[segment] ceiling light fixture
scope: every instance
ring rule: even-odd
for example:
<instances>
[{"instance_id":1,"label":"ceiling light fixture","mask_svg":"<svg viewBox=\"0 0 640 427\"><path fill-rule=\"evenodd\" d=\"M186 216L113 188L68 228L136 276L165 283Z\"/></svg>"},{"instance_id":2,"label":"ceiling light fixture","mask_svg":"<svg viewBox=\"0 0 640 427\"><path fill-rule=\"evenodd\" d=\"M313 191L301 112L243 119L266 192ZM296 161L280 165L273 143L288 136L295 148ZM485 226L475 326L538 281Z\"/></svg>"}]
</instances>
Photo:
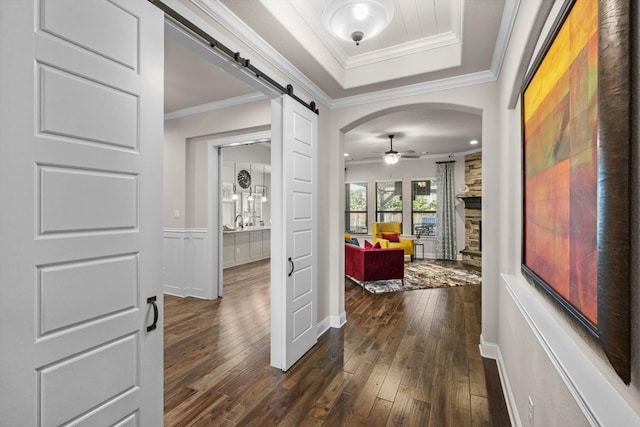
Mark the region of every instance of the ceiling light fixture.
<instances>
[{"instance_id":1,"label":"ceiling light fixture","mask_svg":"<svg viewBox=\"0 0 640 427\"><path fill-rule=\"evenodd\" d=\"M326 29L340 39L347 41L354 41L358 46L361 41L370 39L374 37L384 29L390 22L393 16L394 10L392 0L332 0L323 12L323 23Z\"/></svg>"},{"instance_id":2,"label":"ceiling light fixture","mask_svg":"<svg viewBox=\"0 0 640 427\"><path fill-rule=\"evenodd\" d=\"M392 165L396 164L399 160L399 155L394 153L384 154L384 160L387 164Z\"/></svg>"},{"instance_id":3,"label":"ceiling light fixture","mask_svg":"<svg viewBox=\"0 0 640 427\"><path fill-rule=\"evenodd\" d=\"M392 165L396 164L399 161L400 157L399 153L397 151L393 150L393 139L395 135L391 134L393 135L389 135L390 141L390 150L386 151L384 155L382 156L386 164Z\"/></svg>"},{"instance_id":4,"label":"ceiling light fixture","mask_svg":"<svg viewBox=\"0 0 640 427\"><path fill-rule=\"evenodd\" d=\"M478 144L479 141L474 139L475 140L471 140L470 143L472 145Z\"/></svg>"}]
</instances>

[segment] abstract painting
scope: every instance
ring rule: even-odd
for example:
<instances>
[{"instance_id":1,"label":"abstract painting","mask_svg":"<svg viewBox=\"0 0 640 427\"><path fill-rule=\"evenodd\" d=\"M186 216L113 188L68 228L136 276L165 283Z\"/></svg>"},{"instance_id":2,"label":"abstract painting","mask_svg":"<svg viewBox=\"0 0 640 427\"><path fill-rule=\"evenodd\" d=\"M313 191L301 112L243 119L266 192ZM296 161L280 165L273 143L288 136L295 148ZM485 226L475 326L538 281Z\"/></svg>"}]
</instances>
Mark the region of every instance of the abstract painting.
<instances>
[{"instance_id":1,"label":"abstract painting","mask_svg":"<svg viewBox=\"0 0 640 427\"><path fill-rule=\"evenodd\" d=\"M629 118L628 104L622 101L629 95L628 78L617 67L628 67L628 18L617 20L629 8L628 0L576 0L567 2L528 79L522 98L523 148L523 242L522 269L525 276L549 294L601 342L614 367L622 377L627 374L611 359L624 359L623 354L629 352L628 298L629 292L629 230L628 226ZM622 40L622 44L611 45L611 35ZM619 301L627 294L627 302Z\"/></svg>"}]
</instances>

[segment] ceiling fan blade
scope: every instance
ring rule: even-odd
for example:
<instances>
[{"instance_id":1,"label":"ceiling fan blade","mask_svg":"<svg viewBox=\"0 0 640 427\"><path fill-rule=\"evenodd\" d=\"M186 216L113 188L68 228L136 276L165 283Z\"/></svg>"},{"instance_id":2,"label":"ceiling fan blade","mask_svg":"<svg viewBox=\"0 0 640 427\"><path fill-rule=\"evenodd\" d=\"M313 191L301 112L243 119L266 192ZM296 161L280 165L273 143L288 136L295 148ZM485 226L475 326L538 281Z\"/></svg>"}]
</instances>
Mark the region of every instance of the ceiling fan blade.
<instances>
[{"instance_id":1,"label":"ceiling fan blade","mask_svg":"<svg viewBox=\"0 0 640 427\"><path fill-rule=\"evenodd\" d=\"M378 155L374 156L370 156L358 158L357 160L373 160L382 158L379 156L381 155ZM383 154L385 153L380 153Z\"/></svg>"},{"instance_id":2,"label":"ceiling fan blade","mask_svg":"<svg viewBox=\"0 0 640 427\"><path fill-rule=\"evenodd\" d=\"M402 152L398 154L403 158L420 158L420 156L418 153L412 152Z\"/></svg>"}]
</instances>

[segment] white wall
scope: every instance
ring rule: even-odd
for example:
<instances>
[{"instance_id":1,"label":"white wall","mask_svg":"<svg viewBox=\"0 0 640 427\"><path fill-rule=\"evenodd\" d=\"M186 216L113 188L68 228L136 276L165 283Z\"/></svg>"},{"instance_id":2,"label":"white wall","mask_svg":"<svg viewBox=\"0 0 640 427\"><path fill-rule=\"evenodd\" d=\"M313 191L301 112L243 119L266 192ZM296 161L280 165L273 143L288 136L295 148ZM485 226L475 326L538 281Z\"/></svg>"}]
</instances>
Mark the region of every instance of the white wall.
<instances>
[{"instance_id":1,"label":"white wall","mask_svg":"<svg viewBox=\"0 0 640 427\"><path fill-rule=\"evenodd\" d=\"M464 156L448 158L402 159L395 165L388 165L381 160L373 162L350 164L346 165L345 182L368 182L367 198L369 237L371 233L371 224L376 221L375 216L376 209L375 190L375 182L385 180L403 180L403 234L412 235L411 224L411 181L419 179L437 179L436 162L443 161L455 161L454 177L456 190L464 187L465 177ZM461 200L456 202L456 243L458 252L464 248L465 242L464 204ZM435 257L434 237L422 237L421 241L425 246L425 257ZM457 258L462 259L461 253Z\"/></svg>"},{"instance_id":2,"label":"white wall","mask_svg":"<svg viewBox=\"0 0 640 427\"><path fill-rule=\"evenodd\" d=\"M183 296L194 296L204 298L217 298L217 283L212 283L210 252L208 245L210 238L208 227L208 156L207 139L212 136L229 136L239 133L269 129L271 119L270 102L266 100L196 115L165 121L164 158L164 214L163 253L164 265L163 286L166 293Z\"/></svg>"},{"instance_id":3,"label":"white wall","mask_svg":"<svg viewBox=\"0 0 640 427\"><path fill-rule=\"evenodd\" d=\"M269 129L271 121L270 100L264 100L191 116L166 121L164 147L165 151L164 164L164 226L170 228L207 228L207 145L206 138L213 136L230 136L237 133L248 133L253 131ZM175 210L180 211L180 218L174 218Z\"/></svg>"},{"instance_id":4,"label":"white wall","mask_svg":"<svg viewBox=\"0 0 640 427\"><path fill-rule=\"evenodd\" d=\"M256 144L241 145L225 147L221 150L225 161L238 161L254 163L270 164L271 158L270 143L260 143Z\"/></svg>"},{"instance_id":5,"label":"white wall","mask_svg":"<svg viewBox=\"0 0 640 427\"><path fill-rule=\"evenodd\" d=\"M521 68L529 62L523 55L528 46L535 45L537 39L529 40L529 35L547 2L540 0L522 1L499 82L500 124L497 159L500 172L498 210L492 213L500 217L501 233L499 240L499 284L496 302L483 299L483 306L490 305L498 314L498 334L487 340L483 324L483 353L497 357L515 425L528 426L529 397L534 403L534 424L548 426L577 426L588 425L623 426L640 425L640 392L638 380L640 373L640 324L636 315L632 330L633 355L632 360L632 383L627 387L617 376L602 353L587 334L567 318L556 306L525 280L520 271L522 216L520 105L510 106L514 93L518 93L522 85ZM631 310L637 314L640 309L640 298L635 290ZM556 1L549 22L555 18L562 2ZM549 30L549 24L543 30L542 40ZM637 289L637 276L631 287Z\"/></svg>"}]
</instances>

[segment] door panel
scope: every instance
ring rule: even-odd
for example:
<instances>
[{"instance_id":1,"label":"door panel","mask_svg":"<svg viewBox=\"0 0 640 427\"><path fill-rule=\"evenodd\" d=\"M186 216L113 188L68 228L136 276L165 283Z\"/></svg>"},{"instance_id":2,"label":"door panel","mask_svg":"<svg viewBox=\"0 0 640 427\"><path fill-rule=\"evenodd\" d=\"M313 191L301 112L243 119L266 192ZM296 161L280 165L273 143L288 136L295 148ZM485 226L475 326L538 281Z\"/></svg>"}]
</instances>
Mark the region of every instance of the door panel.
<instances>
[{"instance_id":1,"label":"door panel","mask_svg":"<svg viewBox=\"0 0 640 427\"><path fill-rule=\"evenodd\" d=\"M291 260L292 274L288 276L286 287L286 320L285 331L286 343L284 371L290 367L316 343L317 339L316 325L317 321L316 260L316 197L317 115L287 96L283 97L283 139L284 161L284 198L286 217L285 226L286 244L285 253Z\"/></svg>"},{"instance_id":2,"label":"door panel","mask_svg":"<svg viewBox=\"0 0 640 427\"><path fill-rule=\"evenodd\" d=\"M137 296L139 292L138 281L139 274L137 255L125 255L80 262L72 262L39 267L38 272L38 310L40 337L94 320L120 315L127 311L135 310L137 305ZM70 306L67 301L74 301L74 305ZM87 281L86 277L91 277L92 281Z\"/></svg>"},{"instance_id":3,"label":"door panel","mask_svg":"<svg viewBox=\"0 0 640 427\"><path fill-rule=\"evenodd\" d=\"M0 3L0 54L5 58L0 77L0 127L3 136L0 148L0 198L5 206L0 215L0 425L162 425L162 321L154 332L145 331L152 315L146 297L157 294L161 308L161 233L162 127L163 14L145 0L35 0Z\"/></svg>"},{"instance_id":4,"label":"door panel","mask_svg":"<svg viewBox=\"0 0 640 427\"><path fill-rule=\"evenodd\" d=\"M121 64L132 70L137 70L139 62L139 36L140 25L139 18L135 13L115 4L102 0L56 0L41 2L45 5L41 9L41 30L85 49L98 54L113 62ZM94 18L99 19L78 19L78 16Z\"/></svg>"},{"instance_id":5,"label":"door panel","mask_svg":"<svg viewBox=\"0 0 640 427\"><path fill-rule=\"evenodd\" d=\"M138 97L122 90L116 90L102 83L98 83L61 70L45 66L40 66L40 84L41 132L72 138L82 141L91 141L133 149L138 146ZM133 74L131 84L138 80ZM64 109L58 107L66 104ZM119 123L113 127L112 123Z\"/></svg>"},{"instance_id":6,"label":"door panel","mask_svg":"<svg viewBox=\"0 0 640 427\"><path fill-rule=\"evenodd\" d=\"M39 178L37 192L39 199L38 213L40 226L40 235L55 233L86 232L84 231L101 232L117 229L136 229L138 221L138 175L122 173L107 173L96 170L81 170L65 167L39 166L38 171Z\"/></svg>"},{"instance_id":7,"label":"door panel","mask_svg":"<svg viewBox=\"0 0 640 427\"><path fill-rule=\"evenodd\" d=\"M136 364L130 362L137 358L137 334L133 334L93 349L89 350L75 356L68 360L63 360L39 370L40 408L43 425L50 426L58 426L91 408L98 408L102 405L108 404L120 396L138 388L138 382L136 372Z\"/></svg>"}]
</instances>

